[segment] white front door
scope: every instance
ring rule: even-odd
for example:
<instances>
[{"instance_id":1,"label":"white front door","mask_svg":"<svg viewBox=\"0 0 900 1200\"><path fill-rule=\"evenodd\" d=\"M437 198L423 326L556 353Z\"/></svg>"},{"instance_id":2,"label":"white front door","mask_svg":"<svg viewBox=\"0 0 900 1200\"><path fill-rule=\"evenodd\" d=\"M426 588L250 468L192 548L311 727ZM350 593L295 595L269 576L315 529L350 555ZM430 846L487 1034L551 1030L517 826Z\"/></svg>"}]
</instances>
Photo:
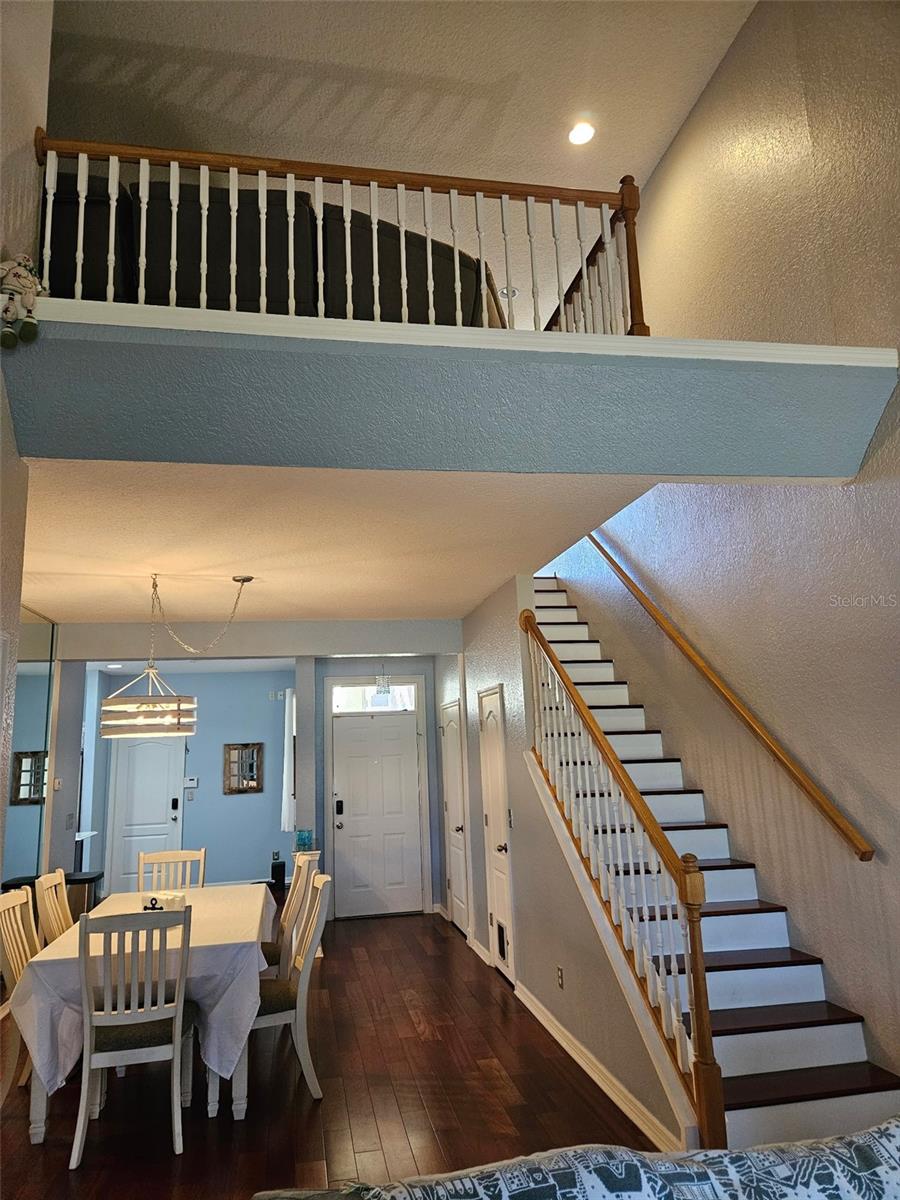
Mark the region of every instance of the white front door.
<instances>
[{"instance_id":1,"label":"white front door","mask_svg":"<svg viewBox=\"0 0 900 1200\"><path fill-rule=\"evenodd\" d=\"M336 918L421 911L423 907L417 720L415 713L333 716L333 794L332 801L335 913Z\"/></svg>"},{"instance_id":2,"label":"white front door","mask_svg":"<svg viewBox=\"0 0 900 1200\"><path fill-rule=\"evenodd\" d=\"M460 705L459 700L441 706L443 793L446 813L448 910L451 920L464 932L468 932L468 881L463 780Z\"/></svg>"},{"instance_id":3,"label":"white front door","mask_svg":"<svg viewBox=\"0 0 900 1200\"><path fill-rule=\"evenodd\" d=\"M107 825L107 891L133 891L136 886L138 853L182 848L182 801L184 778L185 738L116 739L111 743L109 805Z\"/></svg>"},{"instance_id":4,"label":"white front door","mask_svg":"<svg viewBox=\"0 0 900 1200\"><path fill-rule=\"evenodd\" d=\"M500 685L479 694L480 744L482 791L485 820L485 850L488 887L490 949L493 964L515 983L510 872L510 839L505 737L502 692Z\"/></svg>"}]
</instances>

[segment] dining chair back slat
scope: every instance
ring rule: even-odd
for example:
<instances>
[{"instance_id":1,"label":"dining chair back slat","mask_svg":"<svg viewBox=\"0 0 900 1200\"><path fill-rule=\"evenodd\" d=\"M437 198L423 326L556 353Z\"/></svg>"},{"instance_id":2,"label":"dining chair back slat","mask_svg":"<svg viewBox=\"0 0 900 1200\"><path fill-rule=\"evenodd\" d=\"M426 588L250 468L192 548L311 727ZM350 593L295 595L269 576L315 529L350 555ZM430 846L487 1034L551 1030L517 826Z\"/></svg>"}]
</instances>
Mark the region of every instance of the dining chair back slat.
<instances>
[{"instance_id":1,"label":"dining chair back slat","mask_svg":"<svg viewBox=\"0 0 900 1200\"><path fill-rule=\"evenodd\" d=\"M303 928L298 930L294 961L294 966L300 973L300 983L298 987L298 1004L300 995L304 990L304 978L308 989L308 979L320 943L327 918L328 906L333 879L327 874L317 873L312 885L310 900Z\"/></svg>"},{"instance_id":2,"label":"dining chair back slat","mask_svg":"<svg viewBox=\"0 0 900 1200\"><path fill-rule=\"evenodd\" d=\"M314 880L318 872L313 862L309 859L304 859L295 865L294 875L299 880L288 910L287 901L283 915L284 920L281 939L281 951L277 974L277 978L288 979L291 972L291 966L301 926L306 920L312 895Z\"/></svg>"},{"instance_id":3,"label":"dining chair back slat","mask_svg":"<svg viewBox=\"0 0 900 1200\"><path fill-rule=\"evenodd\" d=\"M14 989L27 964L39 952L39 942L34 920L31 890L27 887L12 890L0 897L0 968L8 994Z\"/></svg>"},{"instance_id":4,"label":"dining chair back slat","mask_svg":"<svg viewBox=\"0 0 900 1200\"><path fill-rule=\"evenodd\" d=\"M206 849L202 848L197 850L138 852L137 891L145 891L187 890L193 887L203 887L205 882L205 871ZM194 864L197 868L196 881L192 878ZM145 876L148 868L150 876L148 885Z\"/></svg>"},{"instance_id":5,"label":"dining chair back slat","mask_svg":"<svg viewBox=\"0 0 900 1200\"><path fill-rule=\"evenodd\" d=\"M73 926L74 922L69 905L64 870L60 868L37 878L35 885L35 892L41 935L46 943L53 942L67 930Z\"/></svg>"}]
</instances>

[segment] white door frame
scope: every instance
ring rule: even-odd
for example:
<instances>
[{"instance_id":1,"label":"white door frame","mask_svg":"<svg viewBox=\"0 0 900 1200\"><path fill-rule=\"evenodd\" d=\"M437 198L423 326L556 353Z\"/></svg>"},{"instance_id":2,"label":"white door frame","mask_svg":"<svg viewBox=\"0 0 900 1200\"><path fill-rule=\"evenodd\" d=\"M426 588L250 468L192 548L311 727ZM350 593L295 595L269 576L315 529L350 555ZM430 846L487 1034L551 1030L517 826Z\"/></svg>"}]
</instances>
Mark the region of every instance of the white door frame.
<instances>
[{"instance_id":1,"label":"white door frame","mask_svg":"<svg viewBox=\"0 0 900 1200\"><path fill-rule=\"evenodd\" d=\"M119 754L124 740L141 740L138 734L134 739L111 739L107 779L107 798L105 830L104 877L102 890L105 892L109 889L112 878L113 835L115 828L115 818L118 799L115 787ZM178 823L179 847L183 847L184 827L184 793L183 788L179 793L179 818ZM186 737L181 737L181 741L186 754L187 750Z\"/></svg>"},{"instance_id":2,"label":"white door frame","mask_svg":"<svg viewBox=\"0 0 900 1200\"><path fill-rule=\"evenodd\" d=\"M503 772L505 796L507 803L507 832L509 847L507 875L509 891L509 917L508 941L512 947L511 961L503 965L496 952L496 939L489 924L488 947L492 965L499 970L515 985L517 981L516 961L517 943L515 935L515 907L511 864L512 860L513 839L509 836L511 829L508 780L505 739L506 723L504 687L501 681L494 685L477 691L479 730L481 729L481 705L483 698L496 694L498 698L504 736L503 757ZM487 897L490 923L490 914L496 911L493 894L490 840L484 837L484 855ZM479 766L483 786L483 746L479 743ZM482 785L482 821L486 814L486 805ZM505 972L504 967L509 967L509 975Z\"/></svg>"},{"instance_id":3,"label":"white door frame","mask_svg":"<svg viewBox=\"0 0 900 1200\"><path fill-rule=\"evenodd\" d=\"M416 706L415 710L418 754L420 834L423 912L434 912L431 860L430 792L428 777L428 741L425 684L425 675L393 675L389 676L393 684L403 685L416 684ZM376 684L375 675L353 676L335 676L324 677L324 743L325 751L323 835L323 871L334 876L333 814L333 691L336 686L362 686ZM329 920L334 918L335 888L332 889L329 905Z\"/></svg>"},{"instance_id":4,"label":"white door frame","mask_svg":"<svg viewBox=\"0 0 900 1200\"><path fill-rule=\"evenodd\" d=\"M460 697L440 705L440 732L443 736L444 723L443 714L446 709L455 708L458 723L461 782L461 802L464 825L463 839L466 861L466 886L467 916L465 932L467 939L472 939L473 902L471 822L471 810L469 802L467 749L465 739L465 709ZM446 871L447 901L446 909L443 915L453 924L452 904L449 881L449 848L450 836L449 815L446 799L443 795L443 766L445 754L445 743L442 736L441 746L442 756L442 785L444 852L444 863Z\"/></svg>"}]
</instances>

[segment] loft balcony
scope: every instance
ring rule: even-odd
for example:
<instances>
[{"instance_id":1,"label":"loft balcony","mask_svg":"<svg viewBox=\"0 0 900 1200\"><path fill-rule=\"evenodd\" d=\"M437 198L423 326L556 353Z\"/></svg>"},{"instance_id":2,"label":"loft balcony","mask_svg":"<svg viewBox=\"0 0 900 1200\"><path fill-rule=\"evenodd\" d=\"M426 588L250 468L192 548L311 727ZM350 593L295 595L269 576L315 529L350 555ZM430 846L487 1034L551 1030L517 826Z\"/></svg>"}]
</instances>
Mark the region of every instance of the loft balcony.
<instances>
[{"instance_id":1,"label":"loft balcony","mask_svg":"<svg viewBox=\"0 0 900 1200\"><path fill-rule=\"evenodd\" d=\"M629 176L612 191L588 191L184 151L53 140L38 131L36 142L45 173L39 263L45 294L39 302L40 339L3 357L19 449L31 456L337 467L705 476L842 478L854 475L897 378L895 350L661 339L648 336L640 284L637 223L640 193Z\"/></svg>"}]
</instances>

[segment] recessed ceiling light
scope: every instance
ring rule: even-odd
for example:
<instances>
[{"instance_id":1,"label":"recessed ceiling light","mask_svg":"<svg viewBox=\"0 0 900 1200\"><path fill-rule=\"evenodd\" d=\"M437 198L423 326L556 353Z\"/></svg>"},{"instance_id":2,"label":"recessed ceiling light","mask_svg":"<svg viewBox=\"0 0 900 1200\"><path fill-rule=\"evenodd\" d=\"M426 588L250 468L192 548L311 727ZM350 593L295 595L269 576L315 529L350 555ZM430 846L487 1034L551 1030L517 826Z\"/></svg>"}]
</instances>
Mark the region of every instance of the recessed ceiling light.
<instances>
[{"instance_id":1,"label":"recessed ceiling light","mask_svg":"<svg viewBox=\"0 0 900 1200\"><path fill-rule=\"evenodd\" d=\"M593 137L595 133L595 129L593 125L585 121L578 121L570 131L568 135L570 143L577 145L582 145L588 143Z\"/></svg>"},{"instance_id":2,"label":"recessed ceiling light","mask_svg":"<svg viewBox=\"0 0 900 1200\"><path fill-rule=\"evenodd\" d=\"M519 294L519 290L514 287L511 288L504 286L499 289L499 295L504 299L508 298L515 299Z\"/></svg>"},{"instance_id":3,"label":"recessed ceiling light","mask_svg":"<svg viewBox=\"0 0 900 1200\"><path fill-rule=\"evenodd\" d=\"M115 670L122 669L123 665L122 663L109 663L105 666L107 670Z\"/></svg>"}]
</instances>

